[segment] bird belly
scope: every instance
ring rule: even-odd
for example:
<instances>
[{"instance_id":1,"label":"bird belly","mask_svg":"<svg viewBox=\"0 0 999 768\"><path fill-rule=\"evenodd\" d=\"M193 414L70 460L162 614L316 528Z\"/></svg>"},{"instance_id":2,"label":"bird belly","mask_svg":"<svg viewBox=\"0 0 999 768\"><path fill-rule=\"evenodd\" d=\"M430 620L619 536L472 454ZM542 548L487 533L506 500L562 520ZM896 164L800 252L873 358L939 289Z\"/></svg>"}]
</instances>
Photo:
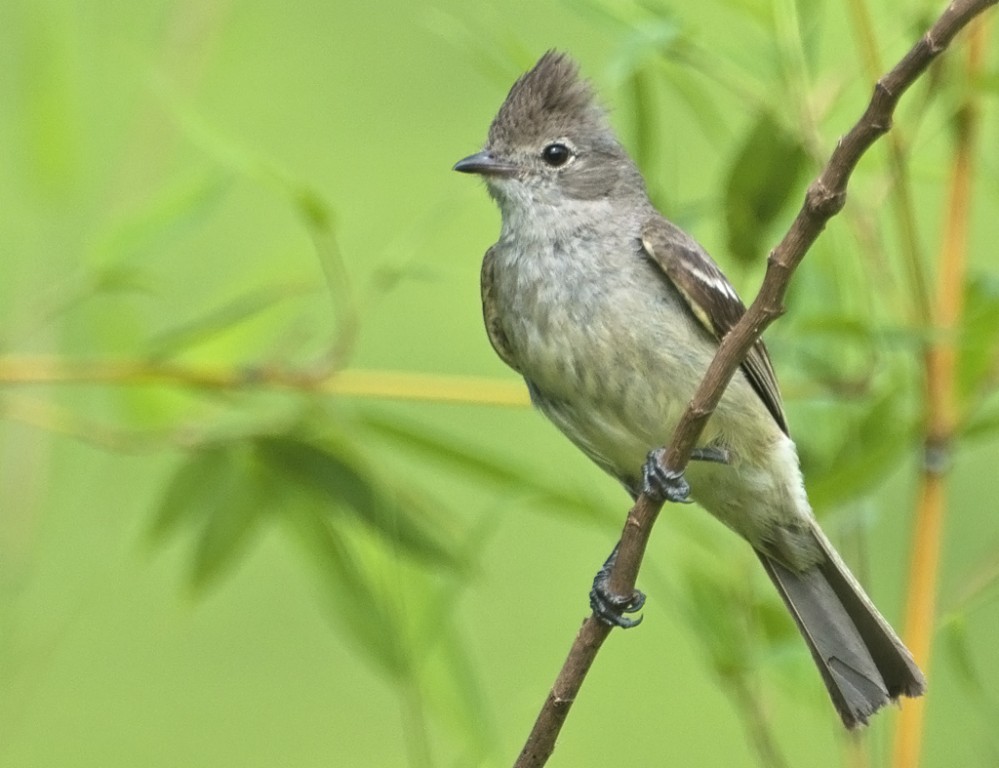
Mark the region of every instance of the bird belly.
<instances>
[{"instance_id":1,"label":"bird belly","mask_svg":"<svg viewBox=\"0 0 999 768\"><path fill-rule=\"evenodd\" d=\"M584 453L636 495L643 489L643 466L649 451L668 443L685 407L713 358L717 345L685 308L683 300L661 274L651 269L637 279L621 279L635 270L576 268L567 270L564 260L545 268L544 259L535 257L529 265L507 272L497 285L498 299L506 304L502 327L529 388L533 403ZM812 521L792 441L782 432L746 378L738 371L702 434L700 445L724 449L729 463L694 461L686 469L692 497L722 522L761 549L796 567L819 556L805 531Z\"/></svg>"}]
</instances>

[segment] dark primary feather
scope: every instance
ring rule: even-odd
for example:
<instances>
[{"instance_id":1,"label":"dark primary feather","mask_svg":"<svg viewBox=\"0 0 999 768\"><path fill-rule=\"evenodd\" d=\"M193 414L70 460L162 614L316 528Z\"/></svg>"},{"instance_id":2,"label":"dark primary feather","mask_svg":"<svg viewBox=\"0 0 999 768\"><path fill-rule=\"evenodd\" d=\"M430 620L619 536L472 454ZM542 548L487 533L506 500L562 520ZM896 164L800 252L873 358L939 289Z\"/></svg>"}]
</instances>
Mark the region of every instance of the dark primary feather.
<instances>
[{"instance_id":1,"label":"dark primary feather","mask_svg":"<svg viewBox=\"0 0 999 768\"><path fill-rule=\"evenodd\" d=\"M732 329L745 312L746 308L724 275L702 248L681 230L657 214L646 221L641 237L643 246L649 257L658 265L677 288L700 323L719 341ZM741 367L747 378L783 432L788 435L788 428L782 406L778 383L766 348L762 340L758 340L750 350Z\"/></svg>"},{"instance_id":2,"label":"dark primary feather","mask_svg":"<svg viewBox=\"0 0 999 768\"><path fill-rule=\"evenodd\" d=\"M799 572L792 571L778 561L759 551L757 555L799 628L844 725L850 729L865 725L871 715L900 696L916 697L925 693L926 681L908 651L860 588L821 534L816 534L820 544L830 555L818 566Z\"/></svg>"}]
</instances>

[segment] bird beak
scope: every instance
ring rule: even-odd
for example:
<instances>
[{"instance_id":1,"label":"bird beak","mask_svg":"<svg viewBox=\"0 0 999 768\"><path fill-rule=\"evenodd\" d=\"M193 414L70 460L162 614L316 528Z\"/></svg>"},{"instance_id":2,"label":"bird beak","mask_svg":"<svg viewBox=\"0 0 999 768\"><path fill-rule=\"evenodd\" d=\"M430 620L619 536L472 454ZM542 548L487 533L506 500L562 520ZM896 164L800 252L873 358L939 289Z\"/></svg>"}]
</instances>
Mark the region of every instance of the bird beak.
<instances>
[{"instance_id":1,"label":"bird beak","mask_svg":"<svg viewBox=\"0 0 999 768\"><path fill-rule=\"evenodd\" d=\"M454 166L453 170L465 173L472 173L487 176L509 177L516 174L517 168L505 161L497 159L487 149L459 160Z\"/></svg>"}]
</instances>

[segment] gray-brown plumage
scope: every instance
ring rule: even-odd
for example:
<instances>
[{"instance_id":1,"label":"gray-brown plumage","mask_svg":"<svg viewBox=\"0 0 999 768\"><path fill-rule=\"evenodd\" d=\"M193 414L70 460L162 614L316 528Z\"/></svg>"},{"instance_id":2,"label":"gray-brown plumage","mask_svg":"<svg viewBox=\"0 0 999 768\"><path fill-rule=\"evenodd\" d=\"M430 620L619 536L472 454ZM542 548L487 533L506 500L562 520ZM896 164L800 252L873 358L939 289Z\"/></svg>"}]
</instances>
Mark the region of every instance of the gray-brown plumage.
<instances>
[{"instance_id":1,"label":"gray-brown plumage","mask_svg":"<svg viewBox=\"0 0 999 768\"><path fill-rule=\"evenodd\" d=\"M524 377L535 405L586 454L636 495L645 488L645 455L668 440L722 338L746 310L734 290L700 245L654 210L639 171L618 142L588 86L569 57L551 51L516 82L492 124L486 149L457 163L456 170L481 174L502 212L500 240L487 251L482 268L482 300L487 334L498 355ZM699 449L724 460L691 462L686 474L694 500L751 543L802 633L843 722L852 729L896 696L920 696L926 683L907 650L870 601L819 528L808 503L768 352L762 342L754 346L706 427Z\"/></svg>"}]
</instances>

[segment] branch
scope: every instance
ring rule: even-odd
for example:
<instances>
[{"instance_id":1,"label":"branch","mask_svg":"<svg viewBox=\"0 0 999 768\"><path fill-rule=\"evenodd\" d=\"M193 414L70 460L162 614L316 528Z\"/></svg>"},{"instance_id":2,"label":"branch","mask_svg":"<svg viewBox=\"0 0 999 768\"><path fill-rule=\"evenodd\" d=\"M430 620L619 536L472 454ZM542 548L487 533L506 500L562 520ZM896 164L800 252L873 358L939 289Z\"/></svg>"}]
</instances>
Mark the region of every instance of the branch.
<instances>
[{"instance_id":1,"label":"branch","mask_svg":"<svg viewBox=\"0 0 999 768\"><path fill-rule=\"evenodd\" d=\"M722 342L697 391L681 418L665 455L664 468L672 472L683 471L707 421L722 397L727 384L765 328L784 312L783 299L793 273L830 218L840 211L845 203L848 180L860 158L877 139L889 130L894 109L901 95L912 85L964 26L998 0L955 0L894 68L878 81L867 109L850 131L839 141L825 168L807 190L805 202L785 236L770 254L765 278L756 298L743 317ZM555 742L583 680L610 629L592 615L585 620L514 768L534 768L544 765L554 749ZM642 494L630 511L622 534L616 563L610 578L611 591L624 595L633 592L648 539L662 504Z\"/></svg>"}]
</instances>

